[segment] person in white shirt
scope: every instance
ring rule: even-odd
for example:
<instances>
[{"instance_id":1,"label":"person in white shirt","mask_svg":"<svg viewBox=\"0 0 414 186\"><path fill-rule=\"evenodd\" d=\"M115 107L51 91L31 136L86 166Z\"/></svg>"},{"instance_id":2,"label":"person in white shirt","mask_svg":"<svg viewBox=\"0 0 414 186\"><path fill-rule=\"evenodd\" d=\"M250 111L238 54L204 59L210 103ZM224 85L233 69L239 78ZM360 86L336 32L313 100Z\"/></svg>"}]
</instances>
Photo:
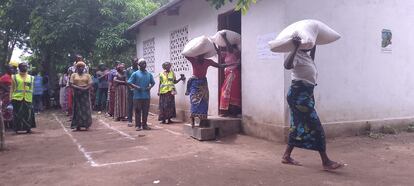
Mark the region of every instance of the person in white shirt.
<instances>
[{"instance_id":1,"label":"person in white shirt","mask_svg":"<svg viewBox=\"0 0 414 186\"><path fill-rule=\"evenodd\" d=\"M326 170L334 170L343 167L344 164L330 160L326 152L325 133L315 109L315 103L313 91L317 80L317 69L314 60L316 47L314 47L310 50L300 50L299 47L302 39L298 37L293 37L292 41L295 47L294 51L290 53L284 64L285 69L292 71L292 84L287 96L287 101L290 107L291 119L291 123L288 144L285 152L282 158L282 163L294 165L302 165L291 157L291 153L295 147L311 150L318 151L321 157L323 168Z\"/></svg>"}]
</instances>

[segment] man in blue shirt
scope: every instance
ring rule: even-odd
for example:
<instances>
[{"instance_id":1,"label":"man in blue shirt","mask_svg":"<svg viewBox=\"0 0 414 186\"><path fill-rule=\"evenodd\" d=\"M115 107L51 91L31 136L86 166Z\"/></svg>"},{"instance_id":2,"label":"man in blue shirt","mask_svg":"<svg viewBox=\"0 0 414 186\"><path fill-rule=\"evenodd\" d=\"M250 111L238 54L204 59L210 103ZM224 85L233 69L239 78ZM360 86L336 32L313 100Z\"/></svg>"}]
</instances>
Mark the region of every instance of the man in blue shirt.
<instances>
[{"instance_id":1,"label":"man in blue shirt","mask_svg":"<svg viewBox=\"0 0 414 186\"><path fill-rule=\"evenodd\" d=\"M43 77L39 75L40 74L36 71L33 71L34 80L33 95L33 105L35 114L38 114L42 109L42 99L44 92Z\"/></svg>"},{"instance_id":2,"label":"man in blue shirt","mask_svg":"<svg viewBox=\"0 0 414 186\"><path fill-rule=\"evenodd\" d=\"M135 112L135 119L136 131L144 130L148 130L152 129L147 125L147 120L149 111L150 101L150 90L155 84L152 74L146 71L146 63L145 59L141 58L138 63L140 69L132 74L127 83L134 87L133 95L133 101ZM142 116L142 122L141 119L141 114Z\"/></svg>"}]
</instances>

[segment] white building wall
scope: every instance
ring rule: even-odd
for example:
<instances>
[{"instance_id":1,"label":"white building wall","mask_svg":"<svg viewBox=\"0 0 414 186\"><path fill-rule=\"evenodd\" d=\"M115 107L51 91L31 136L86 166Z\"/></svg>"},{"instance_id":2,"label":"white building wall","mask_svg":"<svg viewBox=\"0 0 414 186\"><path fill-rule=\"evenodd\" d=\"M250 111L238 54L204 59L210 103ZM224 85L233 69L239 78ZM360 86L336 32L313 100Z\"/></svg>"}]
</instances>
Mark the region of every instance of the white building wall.
<instances>
[{"instance_id":1,"label":"white building wall","mask_svg":"<svg viewBox=\"0 0 414 186\"><path fill-rule=\"evenodd\" d=\"M300 0L287 0L277 1L263 0L252 6L247 15L242 17L243 43L243 107L244 123L257 122L264 124L264 131L259 131L259 136L268 137L266 124L277 126L284 122L285 127L289 125L289 114L285 100L285 96L290 84L290 72L283 70L283 59L263 60L258 58L255 50L257 37L263 34L274 32L278 33L289 24L304 19L319 19L343 35L341 39L329 45L317 47L316 57L315 61L319 70L318 85L315 90L316 106L321 119L324 124L337 123L355 123L363 121L384 121L413 118L414 114L414 82L414 75L411 71L414 67L414 58L410 50L414 44L414 37L410 32L414 25L414 13L409 9L414 6L414 1L380 0L349 0L343 1L321 0L308 1ZM391 53L385 53L381 51L381 29L391 29L393 34L393 44ZM251 69L259 69L257 73Z\"/></svg>"},{"instance_id":2,"label":"white building wall","mask_svg":"<svg viewBox=\"0 0 414 186\"><path fill-rule=\"evenodd\" d=\"M414 47L414 37L410 32L414 27L414 14L411 10L414 5L414 1L404 0L348 0L344 1L318 0L311 1L295 0L290 0L286 5L286 19L288 23L307 18L318 19L326 23L341 34L343 38L332 44L318 47L315 60L319 71L318 85L316 89L316 101L319 114L323 123L344 122L363 120L379 120L408 117L414 117L414 74L411 70L414 66L414 57L410 49ZM381 53L381 29L391 29L393 36L393 53Z\"/></svg>"},{"instance_id":3,"label":"white building wall","mask_svg":"<svg viewBox=\"0 0 414 186\"><path fill-rule=\"evenodd\" d=\"M271 34L276 36L277 32L284 28L285 24L285 13L283 1L277 1L263 0L254 4L246 15L242 16L242 83L243 113L243 128L246 133L266 138L273 139L283 136L280 129L285 123L285 72L283 66L283 55L272 58L263 58L258 56L258 51L257 47L258 41L258 37Z\"/></svg>"},{"instance_id":4,"label":"white building wall","mask_svg":"<svg viewBox=\"0 0 414 186\"><path fill-rule=\"evenodd\" d=\"M258 37L268 34L276 34L291 23L304 19L317 19L323 21L342 35L341 39L332 44L318 47L315 60L319 71L318 84L315 90L316 106L321 119L324 124L336 123L343 124L370 121L389 121L407 118L414 118L414 85L414 75L411 71L414 67L414 56L409 54L414 42L414 37L410 32L414 25L414 14L410 8L414 6L414 1L404 0L340 0L336 1L328 0L315 0L311 1L299 0L262 0L254 4L246 15L242 16L242 77L243 123L244 131L250 134L271 139L279 139L286 135L284 131L289 124L289 112L285 99L290 83L290 72L283 69L283 55L276 56L272 59L264 59L258 56L257 49ZM234 4L230 4L218 11L211 7L207 2L187 0L181 7L180 16L157 16L157 26L141 26L137 39L137 48L138 56L142 56L142 42L155 36L156 73L161 72L161 63L169 60L169 42L170 32L178 28L188 25L189 39L203 34L212 36L217 30L217 16L232 9ZM210 93L210 115L216 115L218 105L218 80L217 69L210 68L208 74ZM381 29L391 29L393 34L393 44L391 53L382 53L381 48ZM184 84L180 83L177 86L179 93L176 97L177 107L185 110L189 109L189 98L184 96ZM191 77L191 71L183 72L187 77ZM155 89L152 93L153 98L157 98ZM153 100L152 104L157 104L157 100Z\"/></svg>"},{"instance_id":5,"label":"white building wall","mask_svg":"<svg viewBox=\"0 0 414 186\"><path fill-rule=\"evenodd\" d=\"M159 15L156 19L156 25L154 26L146 24L140 27L140 29L137 35L137 56L140 57L143 55L143 41L153 38L155 38L155 72L154 77L163 71L161 64L166 61L170 61L170 32L188 25L188 40L203 35L209 36L214 34L217 32L218 20L218 15L226 12L232 10L234 4L229 4L217 10L210 6L209 3L203 0L188 0L183 2L178 15L169 16L167 15ZM209 115L218 115L218 70L213 67L209 67L207 74L210 92L209 111ZM186 83L179 82L176 86L178 93L176 96L176 106L178 112L188 111L190 108L189 97L184 95L185 91ZM160 78L156 77L155 80L157 84L151 92L152 99L150 104L157 105L158 103L157 90ZM185 74L188 80L192 75L192 70L176 72L177 79L180 73Z\"/></svg>"}]
</instances>

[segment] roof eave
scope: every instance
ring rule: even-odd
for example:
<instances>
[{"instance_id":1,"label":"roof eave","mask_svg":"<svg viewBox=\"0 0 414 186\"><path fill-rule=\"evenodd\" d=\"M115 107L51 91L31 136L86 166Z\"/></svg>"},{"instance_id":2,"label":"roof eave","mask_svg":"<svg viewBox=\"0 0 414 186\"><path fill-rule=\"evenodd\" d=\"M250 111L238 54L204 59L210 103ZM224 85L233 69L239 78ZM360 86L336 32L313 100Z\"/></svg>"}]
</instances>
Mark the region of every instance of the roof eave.
<instances>
[{"instance_id":1,"label":"roof eave","mask_svg":"<svg viewBox=\"0 0 414 186\"><path fill-rule=\"evenodd\" d=\"M138 21L132 25L127 29L127 32L136 31L137 31L140 26L150 20L154 18L158 15L174 7L179 3L185 0L174 0L172 1L171 1L160 8L156 10L149 15Z\"/></svg>"}]
</instances>

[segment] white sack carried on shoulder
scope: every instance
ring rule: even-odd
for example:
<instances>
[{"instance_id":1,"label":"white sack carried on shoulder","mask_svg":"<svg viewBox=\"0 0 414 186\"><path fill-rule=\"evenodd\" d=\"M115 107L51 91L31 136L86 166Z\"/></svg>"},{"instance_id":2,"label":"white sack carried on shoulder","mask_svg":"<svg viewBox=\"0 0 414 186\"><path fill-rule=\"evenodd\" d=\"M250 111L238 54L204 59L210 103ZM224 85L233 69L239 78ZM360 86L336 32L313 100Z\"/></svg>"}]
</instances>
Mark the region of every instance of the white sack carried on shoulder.
<instances>
[{"instance_id":1,"label":"white sack carried on shoulder","mask_svg":"<svg viewBox=\"0 0 414 186\"><path fill-rule=\"evenodd\" d=\"M221 37L221 33L226 33L226 37L230 44L235 45L241 46L241 36L239 33L229 30L220 30L222 31L218 31L215 35L214 34L211 38L213 42L217 45L221 47L226 47L226 43L222 36Z\"/></svg>"},{"instance_id":2,"label":"white sack carried on shoulder","mask_svg":"<svg viewBox=\"0 0 414 186\"><path fill-rule=\"evenodd\" d=\"M208 58L213 56L216 55L216 51L214 45L211 40L207 37L203 35L204 36L197 37L189 41L185 46L181 54L187 57L195 57L200 55L205 54L205 58Z\"/></svg>"},{"instance_id":3,"label":"white sack carried on shoulder","mask_svg":"<svg viewBox=\"0 0 414 186\"><path fill-rule=\"evenodd\" d=\"M298 36L302 39L300 44L299 49L311 49L315 45L322 45L331 43L337 40L342 36L338 33L322 22L317 20L308 19L300 21L294 23L285 28L276 38L268 43L270 46L271 51L276 52L289 52L294 50L294 46L291 40L293 36Z\"/></svg>"}]
</instances>

